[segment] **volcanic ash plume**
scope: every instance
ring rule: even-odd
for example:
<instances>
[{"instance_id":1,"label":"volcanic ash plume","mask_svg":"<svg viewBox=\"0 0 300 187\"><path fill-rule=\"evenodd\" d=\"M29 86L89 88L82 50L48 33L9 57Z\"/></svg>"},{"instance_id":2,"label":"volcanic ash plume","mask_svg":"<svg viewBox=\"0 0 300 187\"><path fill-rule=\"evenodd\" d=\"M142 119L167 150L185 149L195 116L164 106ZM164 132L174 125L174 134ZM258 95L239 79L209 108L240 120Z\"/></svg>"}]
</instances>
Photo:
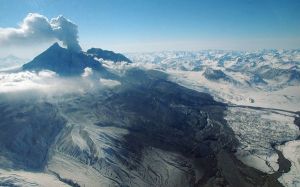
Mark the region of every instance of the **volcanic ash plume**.
<instances>
[{"instance_id":1,"label":"volcanic ash plume","mask_svg":"<svg viewBox=\"0 0 300 187\"><path fill-rule=\"evenodd\" d=\"M28 45L36 44L44 42L48 42L52 41L57 40L61 41L67 48L76 51L82 51L78 41L78 30L77 25L62 16L60 16L53 18L49 21L47 17L36 13L29 13L21 23L18 28L0 28L0 46Z\"/></svg>"}]
</instances>

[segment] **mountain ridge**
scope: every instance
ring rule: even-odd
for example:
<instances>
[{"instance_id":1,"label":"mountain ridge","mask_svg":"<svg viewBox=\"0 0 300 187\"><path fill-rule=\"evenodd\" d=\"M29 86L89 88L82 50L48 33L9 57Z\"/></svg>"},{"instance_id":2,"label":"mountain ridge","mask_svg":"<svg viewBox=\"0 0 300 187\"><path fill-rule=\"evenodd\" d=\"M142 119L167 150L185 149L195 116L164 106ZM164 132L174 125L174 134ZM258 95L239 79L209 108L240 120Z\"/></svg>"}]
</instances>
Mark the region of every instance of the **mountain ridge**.
<instances>
[{"instance_id":1,"label":"mountain ridge","mask_svg":"<svg viewBox=\"0 0 300 187\"><path fill-rule=\"evenodd\" d=\"M123 59L127 59L127 63L131 61L122 54L115 53L111 51L107 51L100 49L93 48L85 52L80 51L80 52L73 51L62 47L57 43L55 43L43 52L37 56L31 61L23 65L22 68L24 70L35 70L33 71L49 70L54 72L62 76L72 76L81 75L84 71L85 68L90 68L94 71L104 74L106 74L109 72L101 65L103 64L94 58L102 58L103 60L107 60L118 61ZM95 53L96 54L91 54L91 50Z\"/></svg>"}]
</instances>

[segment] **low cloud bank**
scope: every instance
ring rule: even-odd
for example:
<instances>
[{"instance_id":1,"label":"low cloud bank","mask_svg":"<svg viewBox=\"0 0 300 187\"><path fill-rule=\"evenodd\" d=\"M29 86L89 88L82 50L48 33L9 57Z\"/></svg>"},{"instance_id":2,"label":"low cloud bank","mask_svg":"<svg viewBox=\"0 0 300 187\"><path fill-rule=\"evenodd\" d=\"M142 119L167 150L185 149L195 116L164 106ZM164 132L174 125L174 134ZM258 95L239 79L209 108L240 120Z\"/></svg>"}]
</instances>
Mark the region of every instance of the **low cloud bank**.
<instances>
[{"instance_id":1,"label":"low cloud bank","mask_svg":"<svg viewBox=\"0 0 300 187\"><path fill-rule=\"evenodd\" d=\"M121 83L117 81L108 79L104 79L95 77L92 77L92 70L87 68L81 77L65 78L59 76L54 72L47 70L42 71L38 72L33 72L25 71L13 73L0 73L0 94L20 93L29 91L33 93L42 93L48 95L62 95L68 93L84 93L96 89L102 89L114 87L120 85Z\"/></svg>"}]
</instances>

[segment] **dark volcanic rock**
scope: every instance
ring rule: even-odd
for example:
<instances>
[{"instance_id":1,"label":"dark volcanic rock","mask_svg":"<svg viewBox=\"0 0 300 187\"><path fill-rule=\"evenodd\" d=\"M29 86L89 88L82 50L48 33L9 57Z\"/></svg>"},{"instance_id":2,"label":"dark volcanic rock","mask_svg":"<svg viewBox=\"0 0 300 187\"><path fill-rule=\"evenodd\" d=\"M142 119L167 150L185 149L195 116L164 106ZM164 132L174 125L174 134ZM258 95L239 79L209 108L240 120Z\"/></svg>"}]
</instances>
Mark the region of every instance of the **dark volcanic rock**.
<instances>
[{"instance_id":1,"label":"dark volcanic rock","mask_svg":"<svg viewBox=\"0 0 300 187\"><path fill-rule=\"evenodd\" d=\"M209 68L207 68L204 73L205 78L207 78L209 80L217 80L224 79L228 79L228 77L224 72L220 70L216 70Z\"/></svg>"},{"instance_id":2,"label":"dark volcanic rock","mask_svg":"<svg viewBox=\"0 0 300 187\"><path fill-rule=\"evenodd\" d=\"M223 81L236 85L241 85L241 83L237 81L233 78L230 76L226 74L221 70L215 70L211 68L206 68L206 69L203 74L206 79L213 81Z\"/></svg>"},{"instance_id":3,"label":"dark volcanic rock","mask_svg":"<svg viewBox=\"0 0 300 187\"><path fill-rule=\"evenodd\" d=\"M91 56L87 55L82 52L76 52L60 47L57 42L45 51L36 57L29 63L23 65L23 70L34 70L38 71L43 70L50 70L55 72L60 75L67 76L78 75L82 74L86 67L92 68L94 70L102 73L107 74L107 72L102 65Z\"/></svg>"},{"instance_id":4,"label":"dark volcanic rock","mask_svg":"<svg viewBox=\"0 0 300 187\"><path fill-rule=\"evenodd\" d=\"M48 151L55 138L64 126L65 120L57 114L56 108L52 105L48 103L35 103L34 101L22 103L20 100L18 103L12 102L0 104L0 114L1 118L0 123L0 154L14 164L12 165L4 165L4 167L15 167L25 169L43 169L43 168L47 161Z\"/></svg>"},{"instance_id":5,"label":"dark volcanic rock","mask_svg":"<svg viewBox=\"0 0 300 187\"><path fill-rule=\"evenodd\" d=\"M254 74L254 75L250 77L250 82L251 84L260 85L265 85L268 83L262 79L258 74Z\"/></svg>"},{"instance_id":6,"label":"dark volcanic rock","mask_svg":"<svg viewBox=\"0 0 300 187\"><path fill-rule=\"evenodd\" d=\"M88 50L87 49L87 53L94 56L95 57L100 58L104 60L107 60L115 62L119 62L123 61L128 63L132 63L130 59L129 59L123 55L119 53L115 53L112 51L105 50L98 48L92 48Z\"/></svg>"}]
</instances>

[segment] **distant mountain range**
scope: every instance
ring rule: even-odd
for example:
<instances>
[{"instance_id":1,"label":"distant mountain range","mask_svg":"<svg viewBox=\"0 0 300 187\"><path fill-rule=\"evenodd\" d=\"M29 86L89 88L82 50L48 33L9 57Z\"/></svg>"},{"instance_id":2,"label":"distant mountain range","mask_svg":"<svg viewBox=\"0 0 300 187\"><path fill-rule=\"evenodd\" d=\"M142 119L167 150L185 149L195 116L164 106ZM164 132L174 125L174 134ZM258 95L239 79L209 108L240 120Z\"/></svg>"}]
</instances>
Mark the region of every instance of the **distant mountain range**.
<instances>
[{"instance_id":1,"label":"distant mountain range","mask_svg":"<svg viewBox=\"0 0 300 187\"><path fill-rule=\"evenodd\" d=\"M8 56L3 58L0 58L0 70L3 69L8 69L18 67L20 67L27 61L29 60L24 59L11 55Z\"/></svg>"},{"instance_id":2,"label":"distant mountain range","mask_svg":"<svg viewBox=\"0 0 300 187\"><path fill-rule=\"evenodd\" d=\"M264 86L266 89L271 87L275 89L295 85L300 85L300 50L265 50L253 52L227 51L217 50L204 50L206 51L190 52L183 51L175 52L164 52L135 54L130 54L130 57L134 63L147 64L155 64L155 67L162 70L173 70L187 72L198 72L202 74L204 78L210 81L217 82L223 81L240 86L250 86L254 87L259 86Z\"/></svg>"}]
</instances>

